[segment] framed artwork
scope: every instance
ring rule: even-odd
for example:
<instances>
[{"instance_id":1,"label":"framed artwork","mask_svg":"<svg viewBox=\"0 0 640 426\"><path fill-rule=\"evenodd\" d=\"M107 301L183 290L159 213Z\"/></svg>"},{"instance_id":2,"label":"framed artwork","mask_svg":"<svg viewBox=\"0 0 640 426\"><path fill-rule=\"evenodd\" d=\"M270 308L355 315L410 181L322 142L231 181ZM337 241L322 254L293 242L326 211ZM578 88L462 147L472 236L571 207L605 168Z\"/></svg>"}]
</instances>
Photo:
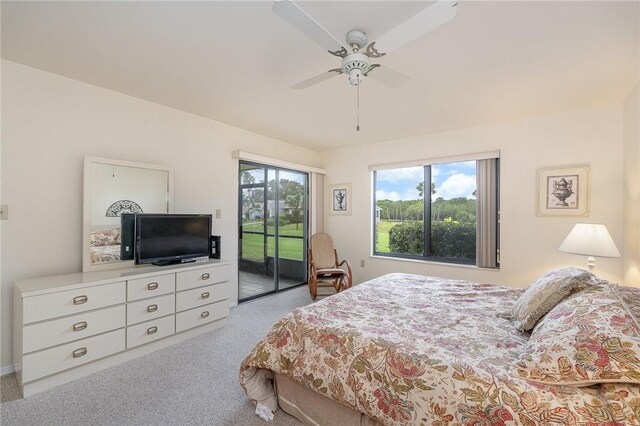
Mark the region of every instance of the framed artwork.
<instances>
[{"instance_id":1,"label":"framed artwork","mask_svg":"<svg viewBox=\"0 0 640 426\"><path fill-rule=\"evenodd\" d=\"M590 169L588 165L578 165L553 168L543 168L538 170L538 191L537 216L589 216L589 189Z\"/></svg>"},{"instance_id":2,"label":"framed artwork","mask_svg":"<svg viewBox=\"0 0 640 426\"><path fill-rule=\"evenodd\" d=\"M351 184L335 184L330 186L330 195L331 199L330 208L330 214L335 215L351 215Z\"/></svg>"}]
</instances>

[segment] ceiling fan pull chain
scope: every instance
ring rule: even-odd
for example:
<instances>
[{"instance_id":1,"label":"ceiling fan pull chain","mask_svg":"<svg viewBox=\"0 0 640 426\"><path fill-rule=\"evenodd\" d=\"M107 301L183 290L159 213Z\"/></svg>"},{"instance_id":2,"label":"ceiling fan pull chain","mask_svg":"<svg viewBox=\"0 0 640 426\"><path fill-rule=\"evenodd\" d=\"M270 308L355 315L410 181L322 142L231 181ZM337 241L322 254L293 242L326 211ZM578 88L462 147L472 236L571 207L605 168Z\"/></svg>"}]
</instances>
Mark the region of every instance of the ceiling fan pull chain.
<instances>
[{"instance_id":1,"label":"ceiling fan pull chain","mask_svg":"<svg viewBox=\"0 0 640 426\"><path fill-rule=\"evenodd\" d=\"M359 120L359 111L360 107L359 98L359 90L360 84L358 84L357 87L357 125L356 130L359 131L360 131Z\"/></svg>"}]
</instances>

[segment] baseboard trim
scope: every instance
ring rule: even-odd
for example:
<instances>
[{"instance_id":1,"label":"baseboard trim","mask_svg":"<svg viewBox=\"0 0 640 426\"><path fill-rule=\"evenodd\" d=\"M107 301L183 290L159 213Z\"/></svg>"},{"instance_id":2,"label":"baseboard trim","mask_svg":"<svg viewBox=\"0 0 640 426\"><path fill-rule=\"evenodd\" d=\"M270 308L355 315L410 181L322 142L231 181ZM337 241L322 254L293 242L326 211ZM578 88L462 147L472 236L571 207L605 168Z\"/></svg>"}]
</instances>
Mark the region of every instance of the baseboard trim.
<instances>
[{"instance_id":1,"label":"baseboard trim","mask_svg":"<svg viewBox=\"0 0 640 426\"><path fill-rule=\"evenodd\" d=\"M0 376L4 376L15 372L18 368L17 369L16 365L8 365L10 366L1 367L0 370Z\"/></svg>"}]
</instances>

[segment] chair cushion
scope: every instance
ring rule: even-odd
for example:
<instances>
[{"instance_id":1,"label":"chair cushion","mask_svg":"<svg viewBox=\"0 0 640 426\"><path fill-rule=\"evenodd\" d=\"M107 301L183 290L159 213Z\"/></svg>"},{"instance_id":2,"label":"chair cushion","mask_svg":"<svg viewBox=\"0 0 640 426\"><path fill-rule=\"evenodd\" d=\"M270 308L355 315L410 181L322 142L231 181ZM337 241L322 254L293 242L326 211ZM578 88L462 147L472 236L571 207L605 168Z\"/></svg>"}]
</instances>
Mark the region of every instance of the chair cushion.
<instances>
[{"instance_id":1,"label":"chair cushion","mask_svg":"<svg viewBox=\"0 0 640 426\"><path fill-rule=\"evenodd\" d=\"M347 273L343 270L339 268L327 268L325 269L319 269L316 271L318 276L322 275L325 276L329 276L342 275Z\"/></svg>"}]
</instances>

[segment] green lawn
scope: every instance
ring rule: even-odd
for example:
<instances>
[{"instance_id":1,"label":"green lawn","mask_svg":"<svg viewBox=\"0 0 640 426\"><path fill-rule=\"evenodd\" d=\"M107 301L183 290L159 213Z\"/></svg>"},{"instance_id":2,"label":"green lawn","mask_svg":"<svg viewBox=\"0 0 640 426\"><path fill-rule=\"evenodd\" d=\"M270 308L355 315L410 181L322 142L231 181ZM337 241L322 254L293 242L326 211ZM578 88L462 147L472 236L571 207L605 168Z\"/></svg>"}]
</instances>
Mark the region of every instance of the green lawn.
<instances>
[{"instance_id":1,"label":"green lawn","mask_svg":"<svg viewBox=\"0 0 640 426\"><path fill-rule=\"evenodd\" d=\"M289 224L280 226L280 231L279 254L281 258L296 260L303 260L306 255L304 249L303 239L295 238L285 238L284 235L299 236L303 236L303 225L299 223L296 230L296 224ZM253 234L243 233L242 246L242 257L248 260L252 260L260 262L264 261L264 238L263 234ZM263 228L262 222L243 224L243 230L248 231L262 232ZM275 256L275 237L267 237L267 244L268 256ZM275 226L268 226L268 232L272 235L275 231Z\"/></svg>"},{"instance_id":2,"label":"green lawn","mask_svg":"<svg viewBox=\"0 0 640 426\"><path fill-rule=\"evenodd\" d=\"M262 262L264 253L264 245L263 235L259 234L245 234L243 235L242 248L243 258ZM306 255L303 251L303 239L280 238L280 257L289 259L300 260ZM383 253L390 253L389 244L389 232L392 227L403 222L395 221L382 220L376 224L377 239L376 252ZM280 235L303 236L303 225L299 223L296 230L296 224L280 225ZM243 230L247 231L262 232L263 228L263 222L243 223ZM273 257L275 249L275 237L268 237L268 255ZM268 226L268 234L274 234L275 230L275 226Z\"/></svg>"},{"instance_id":3,"label":"green lawn","mask_svg":"<svg viewBox=\"0 0 640 426\"><path fill-rule=\"evenodd\" d=\"M382 220L376 223L376 231L377 235L376 242L376 252L381 253L390 253L389 244L389 232L392 227L402 222Z\"/></svg>"},{"instance_id":4,"label":"green lawn","mask_svg":"<svg viewBox=\"0 0 640 426\"><path fill-rule=\"evenodd\" d=\"M291 224L281 225L279 228L280 235L303 236L304 225L301 223L298 224ZM263 232L263 222L253 222L249 223L245 222L243 225L243 230L246 231ZM268 225L268 234L275 234L275 225Z\"/></svg>"}]
</instances>

